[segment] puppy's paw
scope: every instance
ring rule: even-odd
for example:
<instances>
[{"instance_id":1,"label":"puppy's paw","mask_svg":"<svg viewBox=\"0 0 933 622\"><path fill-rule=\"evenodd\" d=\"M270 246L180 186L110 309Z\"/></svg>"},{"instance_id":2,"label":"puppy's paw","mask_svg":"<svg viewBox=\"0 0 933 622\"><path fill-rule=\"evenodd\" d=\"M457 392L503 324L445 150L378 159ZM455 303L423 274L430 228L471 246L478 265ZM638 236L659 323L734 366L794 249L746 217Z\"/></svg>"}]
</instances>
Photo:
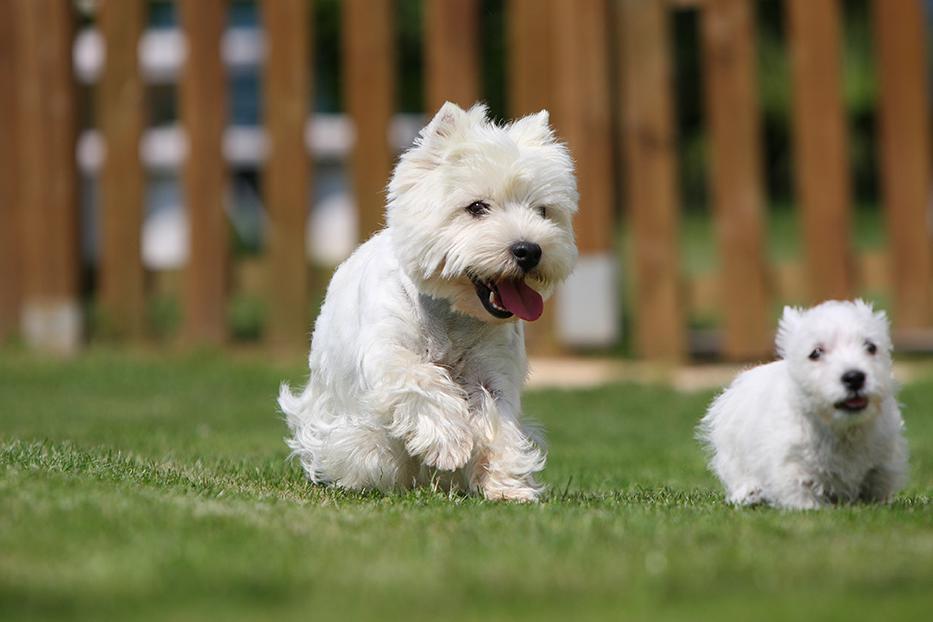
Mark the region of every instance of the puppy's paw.
<instances>
[{"instance_id":1,"label":"puppy's paw","mask_svg":"<svg viewBox=\"0 0 933 622\"><path fill-rule=\"evenodd\" d=\"M470 458L472 451L472 438L468 443L460 445L453 445L446 443L440 443L432 447L422 455L422 460L427 466L444 471L453 471L461 468L466 465Z\"/></svg>"},{"instance_id":2,"label":"puppy's paw","mask_svg":"<svg viewBox=\"0 0 933 622\"><path fill-rule=\"evenodd\" d=\"M483 490L483 494L486 499L492 501L508 501L524 503L533 503L538 501L539 489L532 487L522 486L524 487L504 488L491 488Z\"/></svg>"},{"instance_id":3,"label":"puppy's paw","mask_svg":"<svg viewBox=\"0 0 933 622\"><path fill-rule=\"evenodd\" d=\"M452 471L464 467L470 459L473 451L474 444L472 432L465 422L451 421L436 422L423 419L419 424L418 430L406 440L406 449L410 455L419 457L426 466L445 471Z\"/></svg>"}]
</instances>

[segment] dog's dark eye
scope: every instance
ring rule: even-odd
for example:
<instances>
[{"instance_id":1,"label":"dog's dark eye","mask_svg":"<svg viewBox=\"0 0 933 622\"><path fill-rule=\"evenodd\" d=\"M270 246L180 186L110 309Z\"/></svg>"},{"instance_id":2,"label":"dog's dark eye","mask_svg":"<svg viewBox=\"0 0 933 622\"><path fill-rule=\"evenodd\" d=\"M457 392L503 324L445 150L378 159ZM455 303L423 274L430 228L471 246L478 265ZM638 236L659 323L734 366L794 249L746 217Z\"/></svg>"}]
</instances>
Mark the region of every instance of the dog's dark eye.
<instances>
[{"instance_id":1,"label":"dog's dark eye","mask_svg":"<svg viewBox=\"0 0 933 622\"><path fill-rule=\"evenodd\" d=\"M877 352L877 348L876 344L870 341L866 341L865 344L866 351L871 355L875 355Z\"/></svg>"},{"instance_id":2,"label":"dog's dark eye","mask_svg":"<svg viewBox=\"0 0 933 622\"><path fill-rule=\"evenodd\" d=\"M819 346L815 348L811 352L808 357L811 360L815 361L820 359L823 353L823 348Z\"/></svg>"},{"instance_id":3,"label":"dog's dark eye","mask_svg":"<svg viewBox=\"0 0 933 622\"><path fill-rule=\"evenodd\" d=\"M465 208L467 212L471 214L474 217L479 217L485 215L489 210L489 205L482 201L475 201Z\"/></svg>"},{"instance_id":4,"label":"dog's dark eye","mask_svg":"<svg viewBox=\"0 0 933 622\"><path fill-rule=\"evenodd\" d=\"M547 216L547 210L545 206L540 206L536 208L538 213L542 218L546 218Z\"/></svg>"}]
</instances>

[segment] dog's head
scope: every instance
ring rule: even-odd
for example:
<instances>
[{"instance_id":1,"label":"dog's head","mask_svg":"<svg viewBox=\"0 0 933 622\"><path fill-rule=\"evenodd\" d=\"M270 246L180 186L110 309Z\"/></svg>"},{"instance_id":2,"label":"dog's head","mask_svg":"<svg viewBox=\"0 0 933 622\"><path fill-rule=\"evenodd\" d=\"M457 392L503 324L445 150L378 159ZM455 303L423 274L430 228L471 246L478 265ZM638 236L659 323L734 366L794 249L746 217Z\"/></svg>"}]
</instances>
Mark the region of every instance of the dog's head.
<instances>
[{"instance_id":1,"label":"dog's head","mask_svg":"<svg viewBox=\"0 0 933 622\"><path fill-rule=\"evenodd\" d=\"M487 322L506 321L516 317L531 321L542 315L543 302L570 273L578 256L571 222L578 200L572 160L566 147L555 139L545 110L500 127L486 118L486 107L478 104L467 111L447 102L421 132L413 147L402 156L390 181L387 220L395 251L406 273L423 293L448 300L455 309Z\"/></svg>"},{"instance_id":2,"label":"dog's head","mask_svg":"<svg viewBox=\"0 0 933 622\"><path fill-rule=\"evenodd\" d=\"M881 401L891 394L894 388L891 354L892 348L886 315L883 311L875 312L869 303L857 301L829 301L809 309L785 308L779 327L776 342L778 353L787 363L791 376L801 389L811 412L830 422L849 424L862 422L879 411Z\"/></svg>"}]
</instances>

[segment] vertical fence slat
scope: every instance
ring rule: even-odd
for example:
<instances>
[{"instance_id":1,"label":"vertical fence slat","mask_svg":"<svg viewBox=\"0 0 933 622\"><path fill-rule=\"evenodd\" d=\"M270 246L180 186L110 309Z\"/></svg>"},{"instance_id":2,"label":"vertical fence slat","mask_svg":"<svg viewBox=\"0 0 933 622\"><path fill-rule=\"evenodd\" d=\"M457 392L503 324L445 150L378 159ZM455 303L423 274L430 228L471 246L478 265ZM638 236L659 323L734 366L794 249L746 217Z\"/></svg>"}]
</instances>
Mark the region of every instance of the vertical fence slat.
<instances>
[{"instance_id":1,"label":"vertical fence slat","mask_svg":"<svg viewBox=\"0 0 933 622\"><path fill-rule=\"evenodd\" d=\"M79 346L81 327L78 299L80 259L78 236L77 174L75 160L75 87L72 75L73 14L70 3L53 0L20 0L15 3L17 78L17 106L19 137L19 198L22 212L23 288L22 328L25 340L33 347L68 353Z\"/></svg>"},{"instance_id":2,"label":"vertical fence slat","mask_svg":"<svg viewBox=\"0 0 933 622\"><path fill-rule=\"evenodd\" d=\"M179 0L180 21L187 40L187 55L180 82L180 111L188 142L188 150L182 174L190 234L189 260L185 270L184 301L184 334L192 341L204 343L221 343L226 337L225 307L227 284L229 234L224 209L226 174L222 145L226 116L226 95L225 72L221 57L221 43L227 17L227 0Z\"/></svg>"},{"instance_id":3,"label":"vertical fence slat","mask_svg":"<svg viewBox=\"0 0 933 622\"><path fill-rule=\"evenodd\" d=\"M763 218L764 199L756 74L754 4L746 0L709 0L702 8L701 23L707 115L711 134L711 180L714 202L714 215L721 261L721 302L725 323L724 355L732 360L747 360L767 356L771 349L768 281L764 259L765 242Z\"/></svg>"},{"instance_id":4,"label":"vertical fence slat","mask_svg":"<svg viewBox=\"0 0 933 622\"><path fill-rule=\"evenodd\" d=\"M810 297L814 302L828 298L848 299L854 292L853 260L850 247L851 205L846 124L842 98L841 31L842 17L838 0L788 0L786 4L789 18L790 42L791 47L795 161L795 173L805 245Z\"/></svg>"},{"instance_id":5,"label":"vertical fence slat","mask_svg":"<svg viewBox=\"0 0 933 622\"><path fill-rule=\"evenodd\" d=\"M395 3L391 0L343 0L342 5L342 19L343 67L345 107L355 126L355 140L351 160L354 197L358 208L360 239L365 240L384 224L385 192L393 161L393 152L389 145L388 133L395 106Z\"/></svg>"},{"instance_id":6,"label":"vertical fence slat","mask_svg":"<svg viewBox=\"0 0 933 622\"><path fill-rule=\"evenodd\" d=\"M575 231L581 254L606 252L612 249L614 232L613 222L612 149L612 127L609 99L607 4L602 0L593 0L581 3L570 0L552 0L555 24L560 25L553 31L555 49L553 70L562 87L553 94L556 102L555 121L563 138L567 141L576 160L581 210L575 221Z\"/></svg>"},{"instance_id":7,"label":"vertical fence slat","mask_svg":"<svg viewBox=\"0 0 933 622\"><path fill-rule=\"evenodd\" d=\"M104 71L99 85L97 118L106 146L106 156L100 176L101 206L100 216L101 232L99 302L107 328L120 336L139 337L143 331L144 309L144 273L141 258L141 227L144 210L144 172L139 153L140 139L145 121L144 92L137 49L146 18L147 3L142 0L105 0L100 8L99 21L106 51Z\"/></svg>"},{"instance_id":8,"label":"vertical fence slat","mask_svg":"<svg viewBox=\"0 0 933 622\"><path fill-rule=\"evenodd\" d=\"M680 201L678 190L671 47L665 5L654 0L622 0L619 5L620 60L623 117L622 140L625 156L625 179L627 187L635 287L635 342L639 354L650 359L668 361L680 360L686 354L686 337L681 288L679 223Z\"/></svg>"},{"instance_id":9,"label":"vertical fence slat","mask_svg":"<svg viewBox=\"0 0 933 622\"><path fill-rule=\"evenodd\" d=\"M0 136L5 137L0 143L0 300L0 344L17 332L20 316L21 290L20 238L21 234L17 188L18 176L17 97L0 97ZM15 34L13 0L0 0L0 84L15 85Z\"/></svg>"},{"instance_id":10,"label":"vertical fence slat","mask_svg":"<svg viewBox=\"0 0 933 622\"><path fill-rule=\"evenodd\" d=\"M927 328L931 323L931 293L933 264L929 214L931 174L929 85L926 58L924 9L920 0L873 0L873 12L880 87L880 155L882 183L892 265L892 279L896 320L899 329Z\"/></svg>"},{"instance_id":11,"label":"vertical fence slat","mask_svg":"<svg viewBox=\"0 0 933 622\"><path fill-rule=\"evenodd\" d=\"M613 128L609 96L608 3L604 0L594 0L582 3L571 0L551 0L553 47L552 60L555 83L561 86L552 93L554 100L554 123L562 139L566 141L575 159L580 202L574 225L580 256L575 272L563 286L557 301L557 321L562 340L572 345L585 346L605 346L616 341L619 327L617 310L618 302L615 274L614 241L614 185L612 143ZM538 10L546 10L547 4L543 3Z\"/></svg>"},{"instance_id":12,"label":"vertical fence slat","mask_svg":"<svg viewBox=\"0 0 933 622\"><path fill-rule=\"evenodd\" d=\"M479 0L428 0L425 4L425 25L424 32L426 71L427 110L434 112L447 100L466 108L476 102L480 95L479 20Z\"/></svg>"},{"instance_id":13,"label":"vertical fence slat","mask_svg":"<svg viewBox=\"0 0 933 622\"><path fill-rule=\"evenodd\" d=\"M519 116L533 113L547 108L551 103L552 86L552 12L543 8L541 0L509 0L507 6L507 36L508 68L507 75L508 103L511 116Z\"/></svg>"},{"instance_id":14,"label":"vertical fence slat","mask_svg":"<svg viewBox=\"0 0 933 622\"><path fill-rule=\"evenodd\" d=\"M308 0L263 0L262 15L267 40L267 56L264 75L264 123L267 131L269 150L264 179L265 202L269 216L266 268L269 282L276 284L268 290L269 311L268 336L271 343L285 345L306 345L308 331L308 269L305 248L305 237L310 185L310 163L304 141L304 130L310 109L311 64L310 59L310 6Z\"/></svg>"},{"instance_id":15,"label":"vertical fence slat","mask_svg":"<svg viewBox=\"0 0 933 622\"><path fill-rule=\"evenodd\" d=\"M552 12L542 8L542 0L509 0L506 6L507 50L507 82L509 115L515 118L549 108L554 113L551 88L553 41L551 34ZM550 307L537 322L525 324L525 334L528 351L534 354L554 354L560 351L560 345L556 331L556 320L553 300Z\"/></svg>"}]
</instances>

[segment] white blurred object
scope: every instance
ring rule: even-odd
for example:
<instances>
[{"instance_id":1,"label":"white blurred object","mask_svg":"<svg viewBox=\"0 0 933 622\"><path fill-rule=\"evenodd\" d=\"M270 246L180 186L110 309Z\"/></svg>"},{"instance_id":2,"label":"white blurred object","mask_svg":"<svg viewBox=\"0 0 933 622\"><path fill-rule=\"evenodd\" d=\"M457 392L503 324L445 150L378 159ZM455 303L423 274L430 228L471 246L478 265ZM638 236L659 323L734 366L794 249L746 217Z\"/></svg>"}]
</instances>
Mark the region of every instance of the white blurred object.
<instances>
[{"instance_id":1,"label":"white blurred object","mask_svg":"<svg viewBox=\"0 0 933 622\"><path fill-rule=\"evenodd\" d=\"M619 310L620 300L617 281L616 258L610 253L581 255L574 271L558 290L556 297L557 329L562 341L569 345L581 347L598 347L610 345L616 342L619 336Z\"/></svg>"},{"instance_id":2,"label":"white blurred object","mask_svg":"<svg viewBox=\"0 0 933 622\"><path fill-rule=\"evenodd\" d=\"M347 160L355 139L352 121L343 114L316 114L307 121L304 136L309 155L315 160ZM140 147L140 156L145 167L150 170L171 171L178 169L184 162L188 149L187 136L181 123L150 128L144 131ZM223 154L226 162L239 167L260 167L267 157L267 138L264 130L258 126L228 126L223 135ZM104 160L106 149L99 130L89 129L80 134L77 149L78 164L82 172L89 175L97 175ZM417 133L420 115L395 115L389 130L392 148L402 150L410 146Z\"/></svg>"},{"instance_id":3,"label":"white blurred object","mask_svg":"<svg viewBox=\"0 0 933 622\"><path fill-rule=\"evenodd\" d=\"M335 193L317 203L311 213L306 226L306 245L308 260L325 265L336 265L348 257L357 244L358 228L357 210L350 196L346 193Z\"/></svg>"},{"instance_id":4,"label":"white blurred object","mask_svg":"<svg viewBox=\"0 0 933 622\"><path fill-rule=\"evenodd\" d=\"M24 301L21 313L21 329L24 340L31 348L62 355L67 355L76 353L81 342L82 316L80 306L76 300L62 299L60 300Z\"/></svg>"},{"instance_id":5,"label":"white blurred object","mask_svg":"<svg viewBox=\"0 0 933 622\"><path fill-rule=\"evenodd\" d=\"M140 154L144 166L152 170L168 172L176 169L183 163L187 156L188 146L186 134L180 125L170 125L145 131L141 139Z\"/></svg>"},{"instance_id":6,"label":"white blurred object","mask_svg":"<svg viewBox=\"0 0 933 622\"><path fill-rule=\"evenodd\" d=\"M142 234L142 258L145 268L152 270L170 270L182 268L188 260L190 239L189 225L186 212L180 205L174 205L162 209L158 209L148 216L145 221Z\"/></svg>"},{"instance_id":7,"label":"white blurred object","mask_svg":"<svg viewBox=\"0 0 933 622\"><path fill-rule=\"evenodd\" d=\"M265 161L267 154L267 141L265 132L260 127L248 126L231 126L226 129L223 138L223 153L227 162L238 167L256 166Z\"/></svg>"},{"instance_id":8,"label":"white blurred object","mask_svg":"<svg viewBox=\"0 0 933 622\"><path fill-rule=\"evenodd\" d=\"M176 28L158 28L145 31L140 39L137 51L143 80L148 83L159 84L171 83L177 80L187 55L187 43L183 32ZM263 62L265 55L264 35L260 29L240 27L226 30L221 43L221 55L228 69L235 70L254 68ZM80 82L88 84L98 81L105 64L106 46L99 29L90 27L82 29L76 36L73 46L73 62L75 74Z\"/></svg>"}]
</instances>

